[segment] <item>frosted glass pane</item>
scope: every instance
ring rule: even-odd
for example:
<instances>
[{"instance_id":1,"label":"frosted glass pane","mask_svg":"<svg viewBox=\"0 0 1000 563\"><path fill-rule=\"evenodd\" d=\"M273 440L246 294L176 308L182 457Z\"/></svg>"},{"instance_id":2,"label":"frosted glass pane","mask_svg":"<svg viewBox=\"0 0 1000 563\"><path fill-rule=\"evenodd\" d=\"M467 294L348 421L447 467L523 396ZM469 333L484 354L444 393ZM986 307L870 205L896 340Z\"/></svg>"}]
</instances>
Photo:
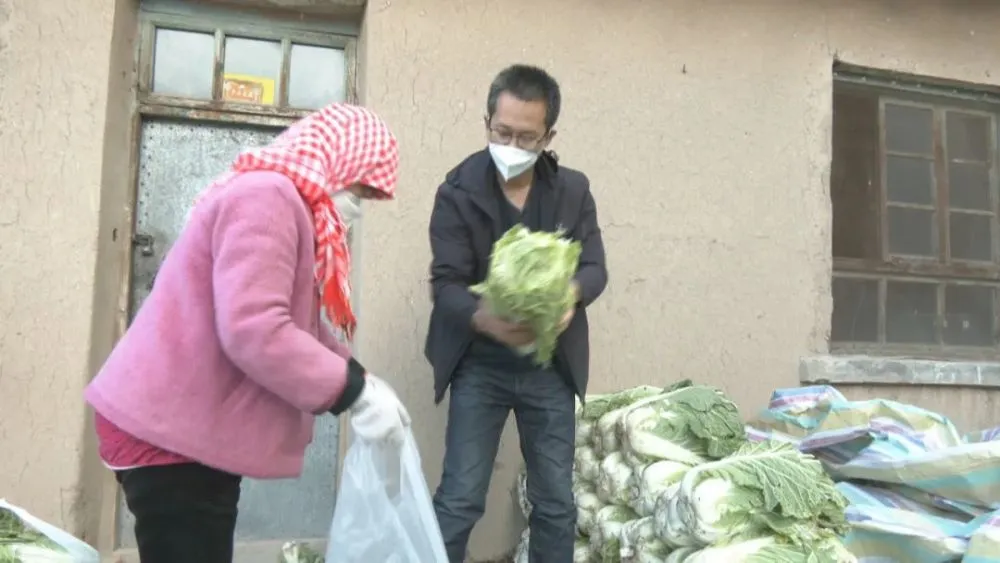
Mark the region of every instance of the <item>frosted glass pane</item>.
<instances>
[{"instance_id":1,"label":"frosted glass pane","mask_svg":"<svg viewBox=\"0 0 1000 563\"><path fill-rule=\"evenodd\" d=\"M346 60L344 51L337 49L294 44L291 51L289 89L289 106L307 109L318 109L330 103L346 101L346 78L345 74Z\"/></svg>"},{"instance_id":2,"label":"frosted glass pane","mask_svg":"<svg viewBox=\"0 0 1000 563\"><path fill-rule=\"evenodd\" d=\"M164 29L156 30L152 89L154 93L198 99L211 99L215 48L215 37L210 34Z\"/></svg>"},{"instance_id":3,"label":"frosted glass pane","mask_svg":"<svg viewBox=\"0 0 1000 563\"><path fill-rule=\"evenodd\" d=\"M282 53L280 42L233 38L227 38L225 52L223 99L228 101L245 102L267 105L277 104Z\"/></svg>"}]
</instances>

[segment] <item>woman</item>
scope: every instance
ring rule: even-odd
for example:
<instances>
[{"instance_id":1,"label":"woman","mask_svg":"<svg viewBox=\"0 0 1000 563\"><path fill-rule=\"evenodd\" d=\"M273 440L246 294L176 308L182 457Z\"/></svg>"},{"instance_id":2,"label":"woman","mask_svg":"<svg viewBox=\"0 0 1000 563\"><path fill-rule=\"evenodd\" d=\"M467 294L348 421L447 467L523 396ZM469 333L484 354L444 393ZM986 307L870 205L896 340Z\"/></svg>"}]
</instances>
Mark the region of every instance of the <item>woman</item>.
<instances>
[{"instance_id":1,"label":"woman","mask_svg":"<svg viewBox=\"0 0 1000 563\"><path fill-rule=\"evenodd\" d=\"M101 458L115 472L135 521L135 533L142 563L231 563L241 478L287 478L299 476L317 414L351 412L352 427L361 439L399 441L411 420L390 386L363 368L320 322L320 309L350 339L356 322L350 305L348 233L333 200L353 194L363 199L392 199L399 167L397 141L384 123L369 110L336 103L300 121L268 147L246 151L196 202L187 224L159 270L154 289L84 396L95 409Z\"/></svg>"}]
</instances>

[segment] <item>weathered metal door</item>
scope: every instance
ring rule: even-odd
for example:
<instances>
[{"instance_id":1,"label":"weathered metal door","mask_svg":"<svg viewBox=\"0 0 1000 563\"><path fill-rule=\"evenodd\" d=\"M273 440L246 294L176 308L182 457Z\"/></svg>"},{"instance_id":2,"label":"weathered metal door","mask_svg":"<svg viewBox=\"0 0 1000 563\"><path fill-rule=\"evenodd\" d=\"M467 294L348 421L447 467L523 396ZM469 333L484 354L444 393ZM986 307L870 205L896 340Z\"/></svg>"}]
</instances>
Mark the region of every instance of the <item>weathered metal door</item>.
<instances>
[{"instance_id":1,"label":"weathered metal door","mask_svg":"<svg viewBox=\"0 0 1000 563\"><path fill-rule=\"evenodd\" d=\"M279 131L275 129L178 120L147 119L142 124L133 262L132 311L136 312L148 294L159 265L183 227L187 213L196 195L227 167L242 149L267 144ZM281 541L302 538L324 538L328 532L334 508L337 460L339 445L338 420L332 416L318 417L314 441L308 452L303 475L298 480L268 481L244 480L236 539L245 546L243 550L238 549L237 561L276 561ZM118 536L121 548L134 547L133 520L121 498L118 514Z\"/></svg>"}]
</instances>

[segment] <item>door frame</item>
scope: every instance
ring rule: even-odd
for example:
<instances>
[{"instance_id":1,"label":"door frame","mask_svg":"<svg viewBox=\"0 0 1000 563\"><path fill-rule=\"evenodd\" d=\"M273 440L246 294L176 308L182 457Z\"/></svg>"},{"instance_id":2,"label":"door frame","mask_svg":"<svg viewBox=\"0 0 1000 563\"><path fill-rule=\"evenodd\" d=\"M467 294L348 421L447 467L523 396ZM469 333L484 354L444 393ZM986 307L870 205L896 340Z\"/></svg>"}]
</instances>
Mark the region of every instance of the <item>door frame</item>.
<instances>
[{"instance_id":1,"label":"door frame","mask_svg":"<svg viewBox=\"0 0 1000 563\"><path fill-rule=\"evenodd\" d=\"M114 342L120 340L129 325L131 292L133 277L133 237L136 231L136 210L139 187L140 144L143 121L152 118L163 118L194 123L236 124L265 127L286 127L315 111L287 107L291 43L338 48L345 52L345 90L347 103L358 103L358 39L356 34L345 33L343 22L329 21L330 32L317 31L315 23L306 29L280 12L265 14L265 20L250 23L235 10L211 8L212 17L198 17L200 6L190 7L195 14L146 12L140 3L138 43L135 52L136 75L135 96L129 121L128 164L129 190L124 208L124 231L118 239L122 261L114 319ZM157 28L208 33L215 35L215 58L212 100L201 100L157 94L152 91L155 36ZM284 50L276 104L272 106L224 102L221 95L226 35L255 39L280 41ZM120 488L111 471L102 471L99 533L95 543L103 561L117 563L139 563L138 552L133 548L119 548L118 519ZM280 548L289 539L237 542L233 560L240 563L273 563ZM339 476L349 442L349 426L344 415L340 415L337 465L335 475ZM318 549L325 550L327 537L319 538L294 538L306 542Z\"/></svg>"}]
</instances>

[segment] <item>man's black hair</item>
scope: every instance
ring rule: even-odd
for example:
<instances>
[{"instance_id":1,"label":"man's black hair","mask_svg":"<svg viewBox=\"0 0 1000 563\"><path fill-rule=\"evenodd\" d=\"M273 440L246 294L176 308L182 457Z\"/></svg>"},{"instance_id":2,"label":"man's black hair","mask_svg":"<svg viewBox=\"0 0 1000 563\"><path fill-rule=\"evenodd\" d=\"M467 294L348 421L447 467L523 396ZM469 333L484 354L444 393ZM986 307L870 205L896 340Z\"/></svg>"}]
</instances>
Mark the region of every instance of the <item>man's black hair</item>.
<instances>
[{"instance_id":1,"label":"man's black hair","mask_svg":"<svg viewBox=\"0 0 1000 563\"><path fill-rule=\"evenodd\" d=\"M546 105L546 116L545 121L546 129L551 129L555 124L559 116L561 104L561 93L557 81L544 70L538 67L520 64L515 64L501 71L492 82L489 91L487 102L487 114L491 119L495 113L498 99L502 92L507 92L522 101L544 101Z\"/></svg>"}]
</instances>

